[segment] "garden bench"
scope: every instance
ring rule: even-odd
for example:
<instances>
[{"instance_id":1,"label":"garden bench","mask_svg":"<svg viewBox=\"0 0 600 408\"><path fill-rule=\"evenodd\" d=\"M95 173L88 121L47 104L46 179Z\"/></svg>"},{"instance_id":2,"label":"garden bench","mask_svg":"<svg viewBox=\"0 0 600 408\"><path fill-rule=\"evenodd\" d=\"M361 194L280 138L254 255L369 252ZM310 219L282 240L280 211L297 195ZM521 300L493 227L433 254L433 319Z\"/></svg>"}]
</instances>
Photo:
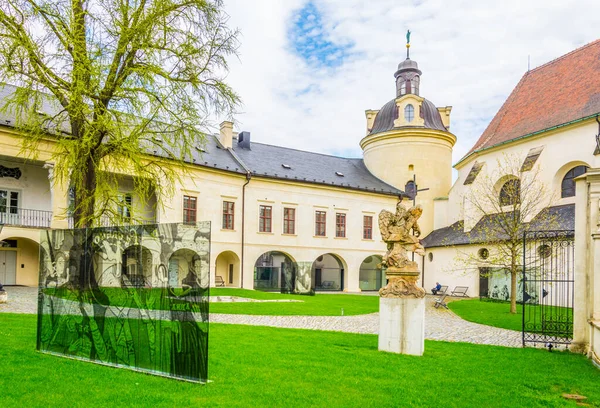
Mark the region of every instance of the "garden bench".
<instances>
[{"instance_id":1,"label":"garden bench","mask_svg":"<svg viewBox=\"0 0 600 408\"><path fill-rule=\"evenodd\" d=\"M444 294L441 298L437 298L435 301L434 306L435 308L439 308L441 306L447 309L448 309L447 302L446 304L445 300L448 295L446 294Z\"/></svg>"},{"instance_id":2,"label":"garden bench","mask_svg":"<svg viewBox=\"0 0 600 408\"><path fill-rule=\"evenodd\" d=\"M337 284L333 281L323 281L321 285L321 289L325 289L334 290L338 288Z\"/></svg>"},{"instance_id":3,"label":"garden bench","mask_svg":"<svg viewBox=\"0 0 600 408\"><path fill-rule=\"evenodd\" d=\"M451 293L452 296L468 297L467 293L468 289L468 287L464 286L456 286L454 290Z\"/></svg>"},{"instance_id":4,"label":"garden bench","mask_svg":"<svg viewBox=\"0 0 600 408\"><path fill-rule=\"evenodd\" d=\"M215 278L215 286L218 287L225 287L225 281L224 281L222 276L216 275Z\"/></svg>"},{"instance_id":5,"label":"garden bench","mask_svg":"<svg viewBox=\"0 0 600 408\"><path fill-rule=\"evenodd\" d=\"M439 290L433 295L438 295L442 296L445 295L447 290L448 290L448 286L442 285L440 290Z\"/></svg>"}]
</instances>

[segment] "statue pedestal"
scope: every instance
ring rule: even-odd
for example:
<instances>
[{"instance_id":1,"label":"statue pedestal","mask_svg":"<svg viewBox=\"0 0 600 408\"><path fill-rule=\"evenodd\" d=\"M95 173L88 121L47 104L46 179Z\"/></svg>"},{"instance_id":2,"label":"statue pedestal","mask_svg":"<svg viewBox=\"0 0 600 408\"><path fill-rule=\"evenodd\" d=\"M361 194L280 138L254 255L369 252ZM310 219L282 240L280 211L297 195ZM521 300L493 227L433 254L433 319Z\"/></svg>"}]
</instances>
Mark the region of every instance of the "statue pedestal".
<instances>
[{"instance_id":1,"label":"statue pedestal","mask_svg":"<svg viewBox=\"0 0 600 408\"><path fill-rule=\"evenodd\" d=\"M6 291L0 291L0 304L5 303L7 303L8 297L8 295Z\"/></svg>"},{"instance_id":2,"label":"statue pedestal","mask_svg":"<svg viewBox=\"0 0 600 408\"><path fill-rule=\"evenodd\" d=\"M388 285L380 290L380 320L378 344L378 349L382 351L420 356L424 353L425 317L425 291L416 284L419 274L417 265L410 264L403 268L388 268L386 274L389 279Z\"/></svg>"},{"instance_id":3,"label":"statue pedestal","mask_svg":"<svg viewBox=\"0 0 600 408\"><path fill-rule=\"evenodd\" d=\"M402 354L422 356L424 349L424 333L425 302L424 298L380 298L380 319L378 345L379 351L383 351Z\"/></svg>"}]
</instances>

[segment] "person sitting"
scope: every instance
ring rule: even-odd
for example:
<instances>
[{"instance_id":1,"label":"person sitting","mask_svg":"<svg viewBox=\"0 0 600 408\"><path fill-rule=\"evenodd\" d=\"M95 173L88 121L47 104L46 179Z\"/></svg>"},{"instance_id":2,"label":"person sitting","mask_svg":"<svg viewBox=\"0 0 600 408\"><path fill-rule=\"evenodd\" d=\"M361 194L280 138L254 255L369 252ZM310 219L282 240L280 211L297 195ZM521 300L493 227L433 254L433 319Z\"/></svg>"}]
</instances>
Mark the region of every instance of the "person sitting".
<instances>
[{"instance_id":1,"label":"person sitting","mask_svg":"<svg viewBox=\"0 0 600 408\"><path fill-rule=\"evenodd\" d=\"M436 286L432 289L431 290L432 294L436 295L438 291L440 291L442 287L442 285L438 282L436 282Z\"/></svg>"}]
</instances>

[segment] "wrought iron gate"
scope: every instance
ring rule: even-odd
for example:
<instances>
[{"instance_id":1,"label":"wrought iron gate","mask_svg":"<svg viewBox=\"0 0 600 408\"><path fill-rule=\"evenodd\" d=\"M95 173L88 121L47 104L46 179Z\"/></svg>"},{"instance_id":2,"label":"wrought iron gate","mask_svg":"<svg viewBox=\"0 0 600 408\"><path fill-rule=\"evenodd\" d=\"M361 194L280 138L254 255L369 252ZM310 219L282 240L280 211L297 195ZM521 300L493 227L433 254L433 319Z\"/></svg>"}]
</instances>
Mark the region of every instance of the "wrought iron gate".
<instances>
[{"instance_id":1,"label":"wrought iron gate","mask_svg":"<svg viewBox=\"0 0 600 408\"><path fill-rule=\"evenodd\" d=\"M523 272L520 284L520 301L523 307L523 346L541 343L547 347L555 347L559 345L569 345L573 337L574 274L574 230L562 230L560 231L532 231L524 233L523 242Z\"/></svg>"}]
</instances>

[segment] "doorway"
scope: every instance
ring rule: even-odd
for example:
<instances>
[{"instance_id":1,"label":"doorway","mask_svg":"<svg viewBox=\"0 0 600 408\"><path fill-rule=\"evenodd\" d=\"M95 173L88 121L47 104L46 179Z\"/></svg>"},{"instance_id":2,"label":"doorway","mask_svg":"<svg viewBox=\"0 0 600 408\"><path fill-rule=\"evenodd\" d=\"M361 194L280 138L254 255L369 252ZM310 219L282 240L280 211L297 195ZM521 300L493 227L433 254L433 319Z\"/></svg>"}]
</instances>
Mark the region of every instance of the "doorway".
<instances>
[{"instance_id":1,"label":"doorway","mask_svg":"<svg viewBox=\"0 0 600 408\"><path fill-rule=\"evenodd\" d=\"M16 251L0 251L0 282L4 285L16 285Z\"/></svg>"}]
</instances>

